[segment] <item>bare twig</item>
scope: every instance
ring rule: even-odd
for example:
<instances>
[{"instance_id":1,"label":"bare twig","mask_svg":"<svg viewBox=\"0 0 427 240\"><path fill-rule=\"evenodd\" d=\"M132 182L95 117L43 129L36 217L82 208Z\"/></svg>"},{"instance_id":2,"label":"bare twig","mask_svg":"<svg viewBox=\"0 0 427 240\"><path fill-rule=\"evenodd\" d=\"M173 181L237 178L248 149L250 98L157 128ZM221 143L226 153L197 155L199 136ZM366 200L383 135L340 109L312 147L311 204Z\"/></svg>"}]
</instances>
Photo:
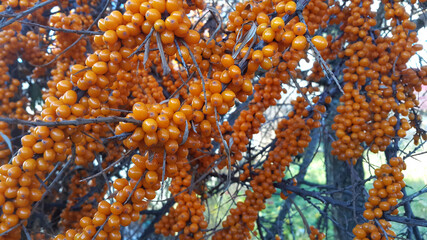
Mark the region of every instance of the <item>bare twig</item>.
<instances>
[{"instance_id":1,"label":"bare twig","mask_svg":"<svg viewBox=\"0 0 427 240\"><path fill-rule=\"evenodd\" d=\"M314 111L315 109L311 102L308 98L306 94L302 91L302 89L299 84L289 70L288 68L287 71L291 78L298 90L303 96L306 101Z\"/></svg>"},{"instance_id":2,"label":"bare twig","mask_svg":"<svg viewBox=\"0 0 427 240\"><path fill-rule=\"evenodd\" d=\"M38 181L39 181L41 185L40 188L43 186L43 188L47 189L48 187L48 185L47 187L45 183L36 173L35 176Z\"/></svg>"},{"instance_id":3,"label":"bare twig","mask_svg":"<svg viewBox=\"0 0 427 240\"><path fill-rule=\"evenodd\" d=\"M409 218L405 217L388 215L384 215L384 217L386 220L400 223L410 226L414 226L427 227L427 221L423 219L417 218Z\"/></svg>"},{"instance_id":4,"label":"bare twig","mask_svg":"<svg viewBox=\"0 0 427 240\"><path fill-rule=\"evenodd\" d=\"M162 177L162 182L160 183L162 183L160 195L160 199L163 195L163 191L165 183L165 179L166 163L166 150L164 150L163 161Z\"/></svg>"},{"instance_id":5,"label":"bare twig","mask_svg":"<svg viewBox=\"0 0 427 240\"><path fill-rule=\"evenodd\" d=\"M216 123L218 130L220 136L226 152L228 161L228 165L227 180L225 187L225 190L229 190L228 189L231 183L231 173L232 169L231 168L231 164L230 149L227 143L223 137L219 124L218 114L217 111L216 106L214 109L215 113ZM231 145L233 143L229 144ZM231 141L231 137L230 140Z\"/></svg>"},{"instance_id":6,"label":"bare twig","mask_svg":"<svg viewBox=\"0 0 427 240\"><path fill-rule=\"evenodd\" d=\"M117 164L119 163L126 158L131 155L135 152L135 150L131 150L126 153L119 159L104 169L102 171L88 177L81 180L79 181L82 182L87 181L91 179L95 178L101 175L108 170L113 167Z\"/></svg>"},{"instance_id":7,"label":"bare twig","mask_svg":"<svg viewBox=\"0 0 427 240\"><path fill-rule=\"evenodd\" d=\"M141 50L144 45L146 45L147 42L150 42L151 36L153 34L154 30L154 28L152 28L147 36L143 42L139 45L137 49L128 56L128 58L130 58L136 54ZM149 48L149 44L148 43L148 48ZM146 47L147 49L147 46L145 46Z\"/></svg>"},{"instance_id":8,"label":"bare twig","mask_svg":"<svg viewBox=\"0 0 427 240\"><path fill-rule=\"evenodd\" d=\"M290 201L294 206L301 218L303 222L305 228L308 235L310 235L310 228L306 218L305 217L301 210L297 205L292 199L289 199Z\"/></svg>"},{"instance_id":9,"label":"bare twig","mask_svg":"<svg viewBox=\"0 0 427 240\"><path fill-rule=\"evenodd\" d=\"M27 239L28 240L32 240L32 238L27 229L25 226L25 225L22 224L22 227L25 235Z\"/></svg>"}]
</instances>

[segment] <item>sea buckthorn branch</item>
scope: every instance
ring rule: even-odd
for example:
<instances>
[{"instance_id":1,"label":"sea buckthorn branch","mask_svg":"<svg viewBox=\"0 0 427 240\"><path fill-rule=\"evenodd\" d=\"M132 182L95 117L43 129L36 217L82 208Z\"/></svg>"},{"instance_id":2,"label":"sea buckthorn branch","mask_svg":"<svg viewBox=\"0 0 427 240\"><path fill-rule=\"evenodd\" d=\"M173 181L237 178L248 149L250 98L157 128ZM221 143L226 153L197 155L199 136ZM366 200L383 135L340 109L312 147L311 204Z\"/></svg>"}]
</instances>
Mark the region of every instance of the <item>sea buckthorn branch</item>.
<instances>
[{"instance_id":1,"label":"sea buckthorn branch","mask_svg":"<svg viewBox=\"0 0 427 240\"><path fill-rule=\"evenodd\" d=\"M258 180L259 182L260 177L266 176L260 174L263 173L264 170L259 169L255 170L258 171L259 175L255 175L253 180L251 181L251 185L254 189L256 185L254 185ZM230 224L234 225L233 222L233 220L231 220L230 215L227 219L228 222L225 222L225 224ZM297 116L299 117L300 111L302 110L298 109L296 112L297 115L293 115L296 116L294 117L298 119ZM272 159L270 159L270 158L275 155L272 155L272 152L270 152L269 158L270 162ZM267 197L271 195L266 193L269 193L263 192L264 196L265 196ZM222 231L226 234L229 230L226 228ZM263 164L264 167L269 166L265 164L267 164L268 160ZM231 215L236 215L233 211L229 211L233 214ZM286 135L280 135L281 137L285 137L286 140ZM240 208L243 206L238 204L238 208ZM249 225L249 230L251 229L252 225ZM276 148L274 149L279 149L279 148L276 144ZM302 146L303 146L307 147L303 144L299 145ZM248 218L249 222L247 224L251 223L251 222ZM300 101L303 101L303 98L301 98ZM228 226L223 224L223 226L226 227ZM244 201L246 202L249 200L247 199ZM295 150L291 150L291 152L292 154L292 151L296 151ZM282 167L283 168L285 168L286 165ZM291 118L294 116L290 115ZM243 230L243 231L247 231L248 230ZM244 220L245 222L248 220ZM304 103L307 104L308 106L308 103ZM297 104L296 106L298 106ZM283 144L282 142L281 144ZM261 199L263 199L262 197ZM257 210L256 212L258 212ZM244 229L244 227L242 228ZM225 232L226 230L227 232ZM266 194L268 195L265 195ZM261 201L262 203L262 200ZM261 208L262 210L262 207Z\"/></svg>"},{"instance_id":2,"label":"sea buckthorn branch","mask_svg":"<svg viewBox=\"0 0 427 240\"><path fill-rule=\"evenodd\" d=\"M65 172L69 166L73 163L74 159L73 155L63 167L59 173L47 188L45 188L45 190L44 194L40 196L32 209L34 211L45 197L46 197L48 192L51 191L53 186L58 182L60 178ZM19 222L7 230L1 233L0 232L0 237L5 235L19 227L22 226L24 227L23 222L24 221L21 221ZM44 186L46 186L45 183Z\"/></svg>"},{"instance_id":3,"label":"sea buckthorn branch","mask_svg":"<svg viewBox=\"0 0 427 240\"><path fill-rule=\"evenodd\" d=\"M424 220L426 219L416 218L411 218L399 216L395 216L386 214L384 217L386 220L395 222L405 224L409 226L416 226L423 227L427 227L427 221Z\"/></svg>"},{"instance_id":4,"label":"sea buckthorn branch","mask_svg":"<svg viewBox=\"0 0 427 240\"><path fill-rule=\"evenodd\" d=\"M342 94L343 93L344 93L340 83L328 65L322 57L319 51L312 41L312 38L308 32L305 35L309 44L315 55L316 61L318 61L322 67L323 71L324 71L328 74L326 75L328 78L331 77L333 79L336 85ZM306 24L303 17L301 12L298 12L298 15L301 20L304 24Z\"/></svg>"},{"instance_id":5,"label":"sea buckthorn branch","mask_svg":"<svg viewBox=\"0 0 427 240\"><path fill-rule=\"evenodd\" d=\"M44 64L40 65L37 66L39 67L44 67L48 66L53 63L64 54L72 48L82 40L85 36L86 35L80 35L78 39L77 39L66 48L55 56L52 60ZM97 22L101 17L102 15L106 10L109 5L111 0L107 0L104 6L104 7L98 15L96 19L90 25L86 30L87 31L89 31ZM54 0L48 0L51 1L56 1ZM1 30L1 26L0 28Z\"/></svg>"},{"instance_id":6,"label":"sea buckthorn branch","mask_svg":"<svg viewBox=\"0 0 427 240\"><path fill-rule=\"evenodd\" d=\"M174 199L172 198L170 198L160 209L154 210L146 210L142 211L142 214L150 214L155 216L153 220L150 223L145 229L142 233L140 238L138 239L141 240L145 240L149 238L151 234L155 231L155 227L154 229L155 224L161 220L162 216L166 214L175 203Z\"/></svg>"},{"instance_id":7,"label":"sea buckthorn branch","mask_svg":"<svg viewBox=\"0 0 427 240\"><path fill-rule=\"evenodd\" d=\"M203 35L199 24L192 30L191 10L205 9L203 1L183 2L153 0L148 2L130 0L125 3L123 12L113 11L97 23L103 35L95 35L92 44L94 52L86 57L71 53L58 59L43 97L45 103L43 110L35 119L51 122L73 121L77 119L96 119L100 117L121 117L138 121L102 122L75 125L37 126L30 128L31 134L22 138L22 147L12 160L13 166L23 167L24 176L50 176L54 162L63 162L70 153L68 149L74 142L76 153L75 162L80 172L71 175L73 183L92 174L98 164L104 178L91 178L88 184L104 186L93 198L75 203L82 204L82 214L70 214L68 204L61 214L65 234L59 234L56 238L85 239L98 238L121 239L120 229L139 219L140 212L157 203L155 191L166 187L170 177L171 183L168 188L176 203L154 227L156 232L165 235L179 235L180 239L203 238L207 224L204 218L206 193L221 192L221 185L231 181L237 185L235 196L246 183L251 183L245 194L253 210L238 202L225 223L226 227L214 238L230 237L239 239L252 237L255 221L263 225L258 215L274 191L273 181L282 182L283 172L296 155L303 152L311 140L310 130L321 126L322 113L330 100L326 95L316 96L311 94L320 90L316 80L325 77L320 65L314 66L310 78L305 79L305 73L300 73L298 64L306 55L307 44L305 34L313 34L318 27L326 28L327 19L332 13L337 15L336 25L349 13L346 6L339 6L329 11L328 6L335 2L302 1L307 7L302 10L292 1L285 3L250 2L236 4L236 11L230 14L226 32ZM299 96L292 104L294 108L285 120L280 121L276 134L279 140L274 142L275 148L259 161L251 159L251 151L255 151L250 143L257 132L275 129L262 113L277 103L290 84L291 77L309 82L305 88L298 87ZM13 191L7 189L4 210L9 216L1 218L0 231L4 231L14 224L15 212L27 220L20 210L10 209L11 201L20 205L22 201L13 197ZM313 38L313 44L318 48L328 43L332 47L321 52L323 58L329 60L340 54L341 43L332 42L330 37L318 41ZM47 37L56 47L52 53L61 53L69 44L62 44L71 33L58 32L54 37ZM1 184L9 184L12 176L19 176L17 168L6 165L1 167ZM80 192L71 184L67 196L70 203L77 195L86 198L93 193L94 189L82 188ZM213 186L208 184L211 171L217 173L226 166L231 177L222 178ZM402 53L399 58L381 59L398 72L402 70L401 60L407 57ZM410 108L413 103L404 101L400 92L408 95L416 105L410 91L395 84L392 90ZM373 84L373 89L359 92L375 102L380 101L371 94L380 95L375 88L375 82L369 79L367 87ZM238 103L245 107L234 123L225 121ZM111 177L119 177L113 184L115 192L107 195L104 181L107 174ZM352 34L343 34L342 40L353 42L356 34L353 27ZM129 150L134 151L129 161L118 160ZM420 87L412 82L405 72L403 82L411 86ZM298 22L296 10L301 11L307 23ZM84 53L87 49L78 43L75 53ZM48 25L61 21L56 15L52 15ZM256 25L256 37L251 38L248 31ZM347 98L354 88L346 86L344 90ZM40 165L40 172L33 172L34 161ZM166 61L171 75L163 74ZM42 184L36 181L30 188L40 188ZM16 230L7 237L19 238ZM322 237L311 227L313 237ZM408 126L398 118L396 125ZM238 183L235 175L243 170L243 174L239 176ZM373 36L380 46L382 39ZM170 94L176 92L176 98L169 98ZM127 174L118 174L127 167ZM144 46L144 52L134 51ZM123 109L120 113L109 109ZM197 70L198 78L191 77ZM53 145L58 153L52 154ZM21 181L13 186L22 187ZM243 70L242 61L248 63ZM62 197L52 192L52 197ZM421 80L423 73L416 73ZM90 25L91 19L82 25ZM350 73L352 65L347 63ZM256 75L264 77L255 80ZM247 210L249 218L243 214ZM99 202L98 209L93 208ZM102 200L104 195L108 202Z\"/></svg>"},{"instance_id":8,"label":"sea buckthorn branch","mask_svg":"<svg viewBox=\"0 0 427 240\"><path fill-rule=\"evenodd\" d=\"M214 111L215 113L216 123L219 134L223 145L226 153L227 159L228 160L227 162L228 166L227 179L224 189L224 191L227 191L231 183L232 170L230 154L230 148L233 144L233 140L232 137L229 141L229 146L226 141L225 141L220 128L218 114L216 107L215 107Z\"/></svg>"},{"instance_id":9,"label":"sea buckthorn branch","mask_svg":"<svg viewBox=\"0 0 427 240\"><path fill-rule=\"evenodd\" d=\"M33 7L21 12L16 14L13 18L8 20L1 24L0 25L0 29L1 29L7 26L28 15L39 9L44 7L56 1L57 0L48 0L38 4Z\"/></svg>"},{"instance_id":10,"label":"sea buckthorn branch","mask_svg":"<svg viewBox=\"0 0 427 240\"><path fill-rule=\"evenodd\" d=\"M306 231L308 235L311 235L311 230L306 218L305 217L300 208L295 203L291 198L290 201L294 206L301 218L303 222L305 228L305 232Z\"/></svg>"},{"instance_id":11,"label":"sea buckthorn branch","mask_svg":"<svg viewBox=\"0 0 427 240\"><path fill-rule=\"evenodd\" d=\"M29 239L33 239L32 238L29 233L25 225L22 225L23 230L26 237L26 239L31 240Z\"/></svg>"},{"instance_id":12,"label":"sea buckthorn branch","mask_svg":"<svg viewBox=\"0 0 427 240\"><path fill-rule=\"evenodd\" d=\"M74 164L76 154L75 152L75 148L73 145L72 150L72 155L70 156L68 161L63 165L61 170L59 172L55 177L43 194L40 200L36 202L33 208L33 210L36 209L41 202L52 190L55 185L61 178L72 164Z\"/></svg>"},{"instance_id":13,"label":"sea buckthorn branch","mask_svg":"<svg viewBox=\"0 0 427 240\"><path fill-rule=\"evenodd\" d=\"M374 182L374 188L369 190L369 196L368 200L365 204L366 209L363 213L364 218L371 222L366 224L370 224L374 220L377 226L381 229L382 234L377 230L366 230L362 225L358 225L353 229L353 233L356 235L356 239L367 236L369 235L371 239L375 239L379 236L383 235L387 238L394 239L395 233L388 228L392 225L383 219L383 214L389 211L391 207L397 205L397 199L401 199L403 196L403 192L401 191L405 185L403 181L403 175L401 171L407 168L401 158L395 157L390 159L390 165L384 164L375 170L375 174L378 178ZM396 209L389 213L395 216L399 211Z\"/></svg>"},{"instance_id":14,"label":"sea buckthorn branch","mask_svg":"<svg viewBox=\"0 0 427 240\"><path fill-rule=\"evenodd\" d=\"M319 229L321 229L322 221L322 220L325 221L323 228L324 229L326 230L327 226L327 222L328 220L332 222L337 228L344 229L342 225L338 222L326 212L330 206L331 205L327 204L324 206L324 210L320 209L320 207L314 203L309 199L304 199L319 212L323 217L319 219L317 228L313 227L315 226L310 226L310 228L312 232L309 237L312 238L316 239L316 237L319 238L326 238L325 233L320 232ZM352 234L347 234L350 235Z\"/></svg>"},{"instance_id":15,"label":"sea buckthorn branch","mask_svg":"<svg viewBox=\"0 0 427 240\"><path fill-rule=\"evenodd\" d=\"M99 168L103 178L104 178L105 182L107 186L108 192L110 194L112 194L112 190L111 185L107 176L104 169L103 170L102 162L100 158L100 155L98 154L96 154L95 158L97 162L98 166L98 168Z\"/></svg>"},{"instance_id":16,"label":"sea buckthorn branch","mask_svg":"<svg viewBox=\"0 0 427 240\"><path fill-rule=\"evenodd\" d=\"M318 192L314 191L308 191L296 186L288 185L283 182L275 184L278 188L280 188L284 191L291 191L295 194L304 198L309 197L322 201L325 204L337 205L349 209L353 209L352 202L345 202L338 200L332 198L327 196L324 196ZM411 218L408 218L390 215L389 213L385 213L385 218L390 221L393 221L393 219L399 220L395 222L409 222ZM417 219L413 219L418 221L412 223L416 226L426 226L426 220ZM412 199L427 191L423 190L418 195L418 192L408 197ZM361 212L364 210L361 208L357 208L356 211ZM389 210L391 211L397 208L396 206ZM403 205L402 201L399 206ZM412 200L407 200L410 201Z\"/></svg>"},{"instance_id":17,"label":"sea buckthorn branch","mask_svg":"<svg viewBox=\"0 0 427 240\"><path fill-rule=\"evenodd\" d=\"M298 175L294 176L297 182L297 186L301 186L303 184L308 185L304 179L307 173L308 168L312 162L320 147L320 129L314 129L311 133L312 140L306 150L303 157L302 156L302 161L299 165L299 169ZM276 229L273 233L281 235L283 222L287 214L290 214L290 209L291 205L287 199L293 200L297 194L289 194L288 198L284 201L278 214L276 220ZM283 180L282 183L289 185L291 184L290 181ZM286 192L286 190L282 188L282 192Z\"/></svg>"},{"instance_id":18,"label":"sea buckthorn branch","mask_svg":"<svg viewBox=\"0 0 427 240\"><path fill-rule=\"evenodd\" d=\"M44 189L48 189L48 187L45 182L46 181L43 181L36 173L35 175L36 179L38 180Z\"/></svg>"},{"instance_id":19,"label":"sea buckthorn branch","mask_svg":"<svg viewBox=\"0 0 427 240\"><path fill-rule=\"evenodd\" d=\"M73 33L87 35L102 35L103 33L98 31L82 30L76 30L60 28L53 27L40 24L33 22L32 22L20 20L17 21L25 25L35 26L41 28L47 29L52 31L56 31L68 33Z\"/></svg>"},{"instance_id":20,"label":"sea buckthorn branch","mask_svg":"<svg viewBox=\"0 0 427 240\"><path fill-rule=\"evenodd\" d=\"M410 219L415 217L411 206L409 201L404 201L406 200L402 201L405 211L405 216ZM409 236L414 236L416 240L417 239L422 239L421 233L420 232L418 226L409 226L408 228ZM406 189L403 189L404 198L408 197L407 196ZM395 209L390 209L391 212L395 211L393 210ZM420 192L422 192L421 190Z\"/></svg>"},{"instance_id":21,"label":"sea buckthorn branch","mask_svg":"<svg viewBox=\"0 0 427 240\"><path fill-rule=\"evenodd\" d=\"M15 17L16 15L16 13L9 13L5 12L8 10L4 10L6 11L0 12L0 17L7 18L11 17ZM12 12L11 10L10 12Z\"/></svg>"},{"instance_id":22,"label":"sea buckthorn branch","mask_svg":"<svg viewBox=\"0 0 427 240\"><path fill-rule=\"evenodd\" d=\"M396 205L390 208L390 210L391 212L409 202L410 202L417 197L425 193L427 193L427 188L424 188L410 195L407 195L403 198L402 198L401 202L400 202Z\"/></svg>"},{"instance_id":23,"label":"sea buckthorn branch","mask_svg":"<svg viewBox=\"0 0 427 240\"><path fill-rule=\"evenodd\" d=\"M338 200L328 196L324 196L323 193L316 191L309 191L297 186L293 186L280 181L280 183L275 183L275 186L283 191L290 191L295 194L304 198L309 197L311 197L320 201L325 204L329 204L338 206L343 207L349 209L353 209L353 206L351 201L344 201ZM360 213L364 210L361 208L357 209Z\"/></svg>"},{"instance_id":24,"label":"sea buckthorn branch","mask_svg":"<svg viewBox=\"0 0 427 240\"><path fill-rule=\"evenodd\" d=\"M22 226L22 223L20 223L10 228L4 232L2 233L0 233L0 237L8 234L9 233Z\"/></svg>"},{"instance_id":25,"label":"sea buckthorn branch","mask_svg":"<svg viewBox=\"0 0 427 240\"><path fill-rule=\"evenodd\" d=\"M56 121L52 122L36 121L30 121L19 119L15 119L0 117L0 121L2 121L11 124L19 124L27 126L45 126L49 127L64 126L70 125L75 126L90 124L97 123L116 123L123 122L137 124L141 125L143 123L140 121L132 118L118 117L112 116L114 117L100 117L89 119L83 119L83 118L72 120Z\"/></svg>"},{"instance_id":26,"label":"sea buckthorn branch","mask_svg":"<svg viewBox=\"0 0 427 240\"><path fill-rule=\"evenodd\" d=\"M388 164L394 163L393 160L397 157L397 153L399 149L398 146L399 139L395 139L393 143L393 145L389 145L385 152L386 159L390 159L389 163ZM408 226L408 235L409 237L413 237L418 240L418 239L422 239L420 232L417 226ZM411 206L409 201L401 201L400 203L404 206L405 214L405 216L409 218L413 218L414 214ZM394 205L396 206L392 206L388 212L392 213L392 215L394 211L398 211L397 209L399 204ZM406 189L404 188L400 191L404 194L403 195L402 199L406 198L407 196Z\"/></svg>"}]
</instances>

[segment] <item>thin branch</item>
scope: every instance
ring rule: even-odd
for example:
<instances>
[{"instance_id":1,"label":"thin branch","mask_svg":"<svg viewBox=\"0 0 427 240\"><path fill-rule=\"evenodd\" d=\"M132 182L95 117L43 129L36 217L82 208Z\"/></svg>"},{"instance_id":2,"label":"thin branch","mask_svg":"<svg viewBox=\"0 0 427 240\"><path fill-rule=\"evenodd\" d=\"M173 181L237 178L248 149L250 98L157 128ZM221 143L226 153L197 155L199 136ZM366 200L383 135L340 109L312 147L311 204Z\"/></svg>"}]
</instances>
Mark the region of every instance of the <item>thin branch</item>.
<instances>
[{"instance_id":1,"label":"thin branch","mask_svg":"<svg viewBox=\"0 0 427 240\"><path fill-rule=\"evenodd\" d=\"M84 182L97 177L101 175L111 168L115 166L115 165L119 163L126 158L131 155L135 152L135 150L131 150L126 153L119 159L101 171L95 174L81 180L80 181L80 182Z\"/></svg>"},{"instance_id":2,"label":"thin branch","mask_svg":"<svg viewBox=\"0 0 427 240\"><path fill-rule=\"evenodd\" d=\"M13 18L7 21L0 25L0 29L1 29L13 23L29 14L30 14L35 11L56 1L57 0L49 0L44 2L43 2L36 5L18 14Z\"/></svg>"},{"instance_id":3,"label":"thin branch","mask_svg":"<svg viewBox=\"0 0 427 240\"><path fill-rule=\"evenodd\" d=\"M132 57L140 51L145 44L145 46L146 51L150 51L149 50L149 45L151 38L152 33L153 35L154 29L155 28L152 28L149 33L146 37L145 39L136 50L129 55L128 58L130 58ZM143 64L145 67L145 62L146 62L145 58L145 54L144 56L144 60ZM147 58L148 60L148 55ZM148 45L147 43L148 41ZM148 50L147 49L148 47Z\"/></svg>"},{"instance_id":4,"label":"thin branch","mask_svg":"<svg viewBox=\"0 0 427 240\"><path fill-rule=\"evenodd\" d=\"M143 122L132 118L118 117L113 116L115 117L99 117L91 119L85 119L81 118L73 120L47 122L36 120L38 121L29 121L20 119L12 118L8 118L0 117L0 121L5 122L9 124L19 124L29 126L43 126L52 127L70 125L76 126L97 123L115 123L122 122L133 123L137 125L141 125L142 123Z\"/></svg>"},{"instance_id":5,"label":"thin branch","mask_svg":"<svg viewBox=\"0 0 427 240\"><path fill-rule=\"evenodd\" d=\"M42 201L50 192L55 184L61 179L63 174L67 171L68 171L68 167L72 165L74 162L76 155L75 146L73 146L72 149L72 154L70 158L49 186L43 194L40 200L34 205L33 210L37 208L38 206Z\"/></svg>"},{"instance_id":6,"label":"thin branch","mask_svg":"<svg viewBox=\"0 0 427 240\"><path fill-rule=\"evenodd\" d=\"M158 32L155 32L156 41L157 43L157 47L158 47L161 59L163 72L163 76L168 76L171 70L170 69L167 61L165 55L163 48L163 46L160 35Z\"/></svg>"},{"instance_id":7,"label":"thin branch","mask_svg":"<svg viewBox=\"0 0 427 240\"><path fill-rule=\"evenodd\" d=\"M207 107L207 99L206 95L205 80L201 71L199 67L195 57L190 48L185 41L181 41L181 42L188 50L191 58L195 66L200 77L202 82L202 86L204 94L205 107Z\"/></svg>"},{"instance_id":8,"label":"thin branch","mask_svg":"<svg viewBox=\"0 0 427 240\"><path fill-rule=\"evenodd\" d=\"M419 191L411 195L406 197L400 202L396 205L392 207L391 207L389 211L391 212L396 209L408 202L410 202L415 198L422 194L427 193L427 188L424 188Z\"/></svg>"},{"instance_id":9,"label":"thin branch","mask_svg":"<svg viewBox=\"0 0 427 240\"><path fill-rule=\"evenodd\" d=\"M39 67L44 67L49 65L56 61L56 60L66 52L76 45L80 40L82 40L85 35L80 35L80 37L71 44L65 49L56 55L52 60L47 63L40 65L37 66ZM93 22L87 29L88 30L90 30L94 25L98 23L98 21L107 8L111 0L107 0L107 1L104 7L97 17ZM55 1L53 0L48 0L51 1Z\"/></svg>"},{"instance_id":10,"label":"thin branch","mask_svg":"<svg viewBox=\"0 0 427 240\"><path fill-rule=\"evenodd\" d=\"M306 37L309 44L313 51L314 51L316 60L319 62L323 70L333 79L340 91L340 92L344 94L344 92L338 80L335 75L328 66L326 62L324 60L320 53L312 42L310 34L307 32L306 31L305 37ZM302 14L302 11L298 11L298 16L301 22L304 23L307 27L307 25Z\"/></svg>"},{"instance_id":11,"label":"thin branch","mask_svg":"<svg viewBox=\"0 0 427 240\"><path fill-rule=\"evenodd\" d=\"M31 22L20 20L17 21L19 22L26 25L36 26L42 28L54 31L56 31L68 33L73 33L87 35L101 35L104 33L99 31L81 30L76 30L60 28L52 27L40 24L33 22Z\"/></svg>"}]
</instances>

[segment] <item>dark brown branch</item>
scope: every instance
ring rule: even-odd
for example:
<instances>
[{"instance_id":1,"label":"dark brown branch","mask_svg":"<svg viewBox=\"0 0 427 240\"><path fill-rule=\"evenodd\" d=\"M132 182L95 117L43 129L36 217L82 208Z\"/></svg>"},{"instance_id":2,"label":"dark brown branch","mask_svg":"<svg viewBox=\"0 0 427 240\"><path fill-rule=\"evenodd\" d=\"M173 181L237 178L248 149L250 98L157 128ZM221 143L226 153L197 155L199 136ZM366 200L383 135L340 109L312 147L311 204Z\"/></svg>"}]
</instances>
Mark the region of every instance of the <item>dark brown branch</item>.
<instances>
[{"instance_id":1,"label":"dark brown branch","mask_svg":"<svg viewBox=\"0 0 427 240\"><path fill-rule=\"evenodd\" d=\"M295 186L289 185L283 182L279 182L281 183L274 183L274 186L281 189L285 191L288 190L304 198L307 197L311 197L316 199L324 203L329 203L338 206L350 209L352 209L352 205L350 201L343 201L332 198L333 197L324 196L319 192L308 191L299 187ZM363 210L361 209L357 209L357 210L361 212Z\"/></svg>"},{"instance_id":2,"label":"dark brown branch","mask_svg":"<svg viewBox=\"0 0 427 240\"><path fill-rule=\"evenodd\" d=\"M75 126L82 125L97 123L115 123L122 122L133 123L137 125L141 125L142 123L143 122L132 118L118 117L99 117L91 119L84 119L80 118L75 120L55 121L53 122L33 121L21 120L23 119L8 118L0 117L0 121L5 122L9 124L19 124L29 126L41 126L54 127L58 126L71 125Z\"/></svg>"},{"instance_id":3,"label":"dark brown branch","mask_svg":"<svg viewBox=\"0 0 427 240\"><path fill-rule=\"evenodd\" d=\"M391 212L396 209L408 202L410 202L415 198L422 194L427 193L427 188L425 188L411 195L407 196L403 199L402 200L402 201L395 206L394 206L390 209L390 213Z\"/></svg>"},{"instance_id":4,"label":"dark brown branch","mask_svg":"<svg viewBox=\"0 0 427 240\"><path fill-rule=\"evenodd\" d=\"M46 29L54 31L58 31L68 33L73 33L87 35L101 35L104 33L99 31L81 30L77 30L67 29L52 27L36 23L26 21L18 20L20 23L28 25L35 26Z\"/></svg>"},{"instance_id":5,"label":"dark brown branch","mask_svg":"<svg viewBox=\"0 0 427 240\"><path fill-rule=\"evenodd\" d=\"M408 226L416 226L427 227L427 221L423 219L417 218L411 218L399 216L385 215L384 216L384 217L386 220L400 223L404 224Z\"/></svg>"}]
</instances>

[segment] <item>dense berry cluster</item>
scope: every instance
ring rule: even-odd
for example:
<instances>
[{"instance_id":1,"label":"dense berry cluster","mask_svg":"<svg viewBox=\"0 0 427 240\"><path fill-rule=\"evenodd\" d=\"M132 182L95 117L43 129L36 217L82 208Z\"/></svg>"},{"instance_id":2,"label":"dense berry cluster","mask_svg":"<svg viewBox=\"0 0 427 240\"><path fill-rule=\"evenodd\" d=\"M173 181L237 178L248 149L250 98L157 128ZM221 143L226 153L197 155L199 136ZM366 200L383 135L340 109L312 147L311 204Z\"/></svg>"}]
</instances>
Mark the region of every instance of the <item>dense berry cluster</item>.
<instances>
[{"instance_id":1,"label":"dense berry cluster","mask_svg":"<svg viewBox=\"0 0 427 240\"><path fill-rule=\"evenodd\" d=\"M394 207L398 204L398 200L403 197L402 189L406 186L405 182L403 180L404 175L401 171L406 169L406 165L400 157L394 157L389 160L389 164L384 164L379 168L375 169L375 173L376 179L373 183L373 188L369 190L369 196L368 200L365 204L366 209L363 214L364 218L369 221L367 222L356 226L353 230L355 236L355 240L367 238L373 240L385 238L393 239L397 236L391 229L391 224L383 218L384 212L390 212L391 215L398 215L398 209Z\"/></svg>"},{"instance_id":2,"label":"dense berry cluster","mask_svg":"<svg viewBox=\"0 0 427 240\"><path fill-rule=\"evenodd\" d=\"M122 228L142 219L141 214L154 202L164 200L166 190L174 203L154 226L155 233L185 239L208 239L208 222L205 218L207 193L206 176L222 170L241 172L237 179L246 184L245 199L236 203L222 223L223 229L214 233L211 239L251 239L259 213L266 207L266 200L272 197L293 159L309 146L312 129L320 127L327 108L332 105L332 94L342 89L332 126L337 138L332 144L332 154L343 160L355 163L368 147L371 152L385 151L394 139L404 137L409 129L416 128L415 142L427 138L414 109L419 103L415 92L427 83L427 68L407 69L407 61L423 47L417 43L416 27L400 2L382 1L390 34L383 36L377 28L376 13L371 10L373 1L354 0L342 6L340 2L316 0L309 1L249 0L237 3L227 17L227 22L222 27L221 13L201 0L129 0L109 9L96 23L92 14L101 1L80 0L76 1L60 1L60 13L52 13L48 19L44 16L55 3L51 3L27 15L25 21L12 23L1 32L0 67L0 115L20 119L28 119L26 98L19 95L24 92L22 83L34 84L43 83L43 108L32 117L38 123L32 128L12 127L0 121L0 132L12 138L12 131L29 130L20 139L20 147L8 162L11 152L5 141L0 145L0 204L0 239L21 239L21 230L42 199L67 201L59 214L62 233L52 237L57 240L121 239ZM382 215L399 213L394 208L402 197L404 162L399 158L393 158L375 171L376 179L363 215L369 221L355 227L353 232L357 239L382 239L381 227L391 238L395 235ZM289 88L297 89L295 100L290 102L289 113L277 123L275 143L266 160L256 167L247 161L248 144L266 121L265 113L278 103ZM9 0L0 5L0 12L11 11L17 14L35 6L39 1ZM31 65L31 80L19 79L12 74L9 66L23 60ZM52 173L70 172L62 181L63 187L54 191L47 185ZM325 71L328 66L323 60L344 59L342 75ZM217 29L204 29L205 23L196 16L203 11L209 11L217 24ZM313 54L317 60L308 72L301 71L300 62ZM323 37L319 29L335 26L343 35ZM324 239L325 235L311 226L309 239ZM46 25L46 28L22 28L26 21ZM96 167L104 179L89 176ZM86 38L73 31L96 34ZM286 200L291 192L282 190L281 197ZM65 126L61 121L75 121ZM93 32L96 24L101 33ZM78 124L86 119L91 124ZM294 178L291 184L298 185Z\"/></svg>"},{"instance_id":3,"label":"dense berry cluster","mask_svg":"<svg viewBox=\"0 0 427 240\"><path fill-rule=\"evenodd\" d=\"M344 92L340 99L341 105L337 107L338 115L334 118L335 123L332 127L336 132L338 140L333 143L333 154L337 155L339 159L356 161L362 154L364 149L363 142L369 147L370 151L374 153L385 150L395 136L403 138L411 127L406 118L410 110L419 104L415 97L414 91L420 91L422 81L408 81L406 64L411 56L423 48L420 44L415 44L418 40L415 30L416 25L409 20L409 15L399 2L389 3L383 1L386 11L385 18L389 20L392 35L384 37L379 35L379 31L368 34L377 23L375 19L375 13L370 10L372 1L353 1L346 10L351 15L341 27L344 31L343 39L340 40L342 44L346 38L350 43L338 55L349 59L345 62L347 68L343 70Z\"/></svg>"}]
</instances>

